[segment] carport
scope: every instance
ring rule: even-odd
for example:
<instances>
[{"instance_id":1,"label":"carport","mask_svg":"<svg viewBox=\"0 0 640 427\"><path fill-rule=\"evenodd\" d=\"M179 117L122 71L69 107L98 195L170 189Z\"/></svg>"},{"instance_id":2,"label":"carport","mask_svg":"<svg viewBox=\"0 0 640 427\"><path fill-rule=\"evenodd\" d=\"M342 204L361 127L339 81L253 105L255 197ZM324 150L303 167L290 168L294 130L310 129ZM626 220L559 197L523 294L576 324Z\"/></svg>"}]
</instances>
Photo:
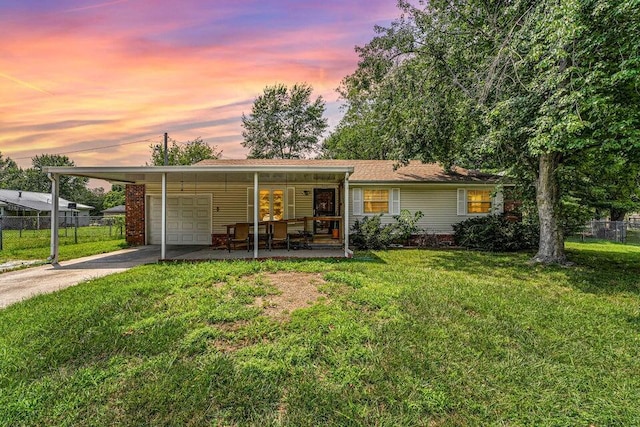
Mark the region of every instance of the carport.
<instances>
[{"instance_id":1,"label":"carport","mask_svg":"<svg viewBox=\"0 0 640 427\"><path fill-rule=\"evenodd\" d=\"M296 198L307 200L311 190L300 190L304 188L316 189L331 186L338 193L336 222L340 221L341 227L339 239L345 258L352 255L348 245L349 203L349 177L353 170L353 166L321 166L313 162L308 166L302 161L293 165L265 164L248 165L224 161L217 165L119 167L50 167L45 169L52 183L51 192L52 200L57 204L61 176L77 176L105 180L111 183L141 185L150 190L147 197L145 219L147 230L146 243L159 243L161 250L160 259L167 259L167 244L210 244L213 232L213 219L221 211L237 212L235 217L228 217L227 222L250 222L254 230L258 230L263 223L261 199L265 191L270 192L272 205L275 192L284 193L282 199L284 218L295 219ZM56 264L59 252L57 206L53 206L50 261ZM260 258L259 233L253 232L253 258ZM232 193L231 188L240 189L241 193ZM315 217L315 208L308 216ZM212 199L216 195L215 207Z\"/></svg>"}]
</instances>

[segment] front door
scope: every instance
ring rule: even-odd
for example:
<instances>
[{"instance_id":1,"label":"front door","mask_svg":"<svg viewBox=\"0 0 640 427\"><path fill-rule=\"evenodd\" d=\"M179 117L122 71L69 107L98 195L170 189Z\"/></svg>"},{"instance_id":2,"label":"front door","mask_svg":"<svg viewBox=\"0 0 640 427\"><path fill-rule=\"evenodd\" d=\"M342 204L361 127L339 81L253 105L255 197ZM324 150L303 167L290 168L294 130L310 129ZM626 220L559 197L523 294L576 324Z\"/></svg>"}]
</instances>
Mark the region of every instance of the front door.
<instances>
[{"instance_id":1,"label":"front door","mask_svg":"<svg viewBox=\"0 0 640 427\"><path fill-rule=\"evenodd\" d=\"M336 215L335 206L335 189L324 189L316 188L314 191L314 217L330 217ZM314 223L314 234L331 234L333 226L333 221L325 220L316 220Z\"/></svg>"}]
</instances>

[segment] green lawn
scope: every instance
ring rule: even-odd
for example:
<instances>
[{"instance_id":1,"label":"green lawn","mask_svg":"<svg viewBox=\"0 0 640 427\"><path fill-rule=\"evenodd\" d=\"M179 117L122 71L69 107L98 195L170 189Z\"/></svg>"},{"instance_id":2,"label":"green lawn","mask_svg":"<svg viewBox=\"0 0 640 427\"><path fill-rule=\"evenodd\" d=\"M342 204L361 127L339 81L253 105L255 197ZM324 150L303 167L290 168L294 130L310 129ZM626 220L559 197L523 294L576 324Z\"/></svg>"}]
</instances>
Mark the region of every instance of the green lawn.
<instances>
[{"instance_id":1,"label":"green lawn","mask_svg":"<svg viewBox=\"0 0 640 427\"><path fill-rule=\"evenodd\" d=\"M74 228L60 229L59 234L59 245L60 260L66 260L96 254L114 251L126 247L126 243L120 229L116 227L101 226L79 227L77 231L77 244ZM13 260L45 260L50 254L50 230L7 230L3 230L2 250L0 250L0 263Z\"/></svg>"},{"instance_id":2,"label":"green lawn","mask_svg":"<svg viewBox=\"0 0 640 427\"><path fill-rule=\"evenodd\" d=\"M640 245L640 230L636 229L629 229L627 233L627 244L629 244Z\"/></svg>"},{"instance_id":3,"label":"green lawn","mask_svg":"<svg viewBox=\"0 0 640 427\"><path fill-rule=\"evenodd\" d=\"M0 311L0 424L9 425L420 425L432 426L487 425L640 425L640 246L568 243L569 256L580 265L568 268L528 265L529 254L501 255L459 251L402 250L359 253L354 260L239 262L149 265L100 279L50 295L40 296ZM305 278L304 297L288 295L293 278ZM323 295L312 304L302 303L314 295L309 289L317 286ZM303 307L293 311L293 300Z\"/></svg>"}]
</instances>

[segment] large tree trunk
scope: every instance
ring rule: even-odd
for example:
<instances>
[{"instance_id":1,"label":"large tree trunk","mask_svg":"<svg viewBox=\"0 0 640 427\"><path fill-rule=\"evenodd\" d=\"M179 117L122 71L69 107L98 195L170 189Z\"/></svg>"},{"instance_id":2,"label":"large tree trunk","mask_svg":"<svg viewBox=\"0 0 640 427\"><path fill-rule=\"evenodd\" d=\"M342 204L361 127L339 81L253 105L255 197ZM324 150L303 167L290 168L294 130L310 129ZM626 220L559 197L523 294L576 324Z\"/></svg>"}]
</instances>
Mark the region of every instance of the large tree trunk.
<instances>
[{"instance_id":1,"label":"large tree trunk","mask_svg":"<svg viewBox=\"0 0 640 427\"><path fill-rule=\"evenodd\" d=\"M618 209L612 208L610 210L610 221L624 221L627 211L622 209Z\"/></svg>"},{"instance_id":2,"label":"large tree trunk","mask_svg":"<svg viewBox=\"0 0 640 427\"><path fill-rule=\"evenodd\" d=\"M559 217L558 213L559 203L559 189L556 174L560 159L560 153L545 153L540 156L539 165L538 178L536 184L536 196L540 228L539 250L533 259L533 262L549 264L556 263L562 264L566 263L566 258L564 248L564 233L558 221Z\"/></svg>"}]
</instances>

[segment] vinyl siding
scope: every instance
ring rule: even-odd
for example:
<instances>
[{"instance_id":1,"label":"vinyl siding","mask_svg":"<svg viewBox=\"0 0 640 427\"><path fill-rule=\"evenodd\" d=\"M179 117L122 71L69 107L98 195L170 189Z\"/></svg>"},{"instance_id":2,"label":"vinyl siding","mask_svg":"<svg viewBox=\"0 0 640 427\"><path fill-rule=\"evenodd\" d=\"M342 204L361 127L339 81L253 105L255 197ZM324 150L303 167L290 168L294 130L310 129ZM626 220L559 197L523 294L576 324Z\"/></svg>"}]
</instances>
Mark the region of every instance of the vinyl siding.
<instances>
[{"instance_id":1,"label":"vinyl siding","mask_svg":"<svg viewBox=\"0 0 640 427\"><path fill-rule=\"evenodd\" d=\"M235 183L231 184L217 183L198 183L197 188L192 183L182 186L178 183L168 183L167 188L168 195L210 195L212 200L212 234L226 234L226 225L247 221L247 188L252 187L252 183ZM298 183L291 185L270 183L259 188L267 188L272 189L279 188L284 189L290 187L295 187L295 213L298 218L313 216L313 188L338 188L337 184L333 183L324 184L320 183ZM147 202L149 196L161 196L161 184L148 184L146 188ZM291 225L291 230L302 229L303 223ZM342 205L339 200L335 200L337 204ZM147 207L147 216L150 211ZM336 199L338 196L338 191L336 191ZM148 218L147 225L151 223Z\"/></svg>"},{"instance_id":2,"label":"vinyl siding","mask_svg":"<svg viewBox=\"0 0 640 427\"><path fill-rule=\"evenodd\" d=\"M414 185L369 185L363 186L352 183L351 188L372 189L383 189L400 188L400 206L402 210L406 209L413 213L420 210L424 215L418 223L419 227L435 233L446 234L452 233L452 225L474 216L465 215L457 216L457 188L488 189L493 190L493 187L484 186L454 185L440 186L426 185L422 186ZM367 215L353 215L353 196L351 196L350 211L350 227L358 219L363 219ZM393 215L387 214L382 216L382 224L388 224L395 222Z\"/></svg>"}]
</instances>

